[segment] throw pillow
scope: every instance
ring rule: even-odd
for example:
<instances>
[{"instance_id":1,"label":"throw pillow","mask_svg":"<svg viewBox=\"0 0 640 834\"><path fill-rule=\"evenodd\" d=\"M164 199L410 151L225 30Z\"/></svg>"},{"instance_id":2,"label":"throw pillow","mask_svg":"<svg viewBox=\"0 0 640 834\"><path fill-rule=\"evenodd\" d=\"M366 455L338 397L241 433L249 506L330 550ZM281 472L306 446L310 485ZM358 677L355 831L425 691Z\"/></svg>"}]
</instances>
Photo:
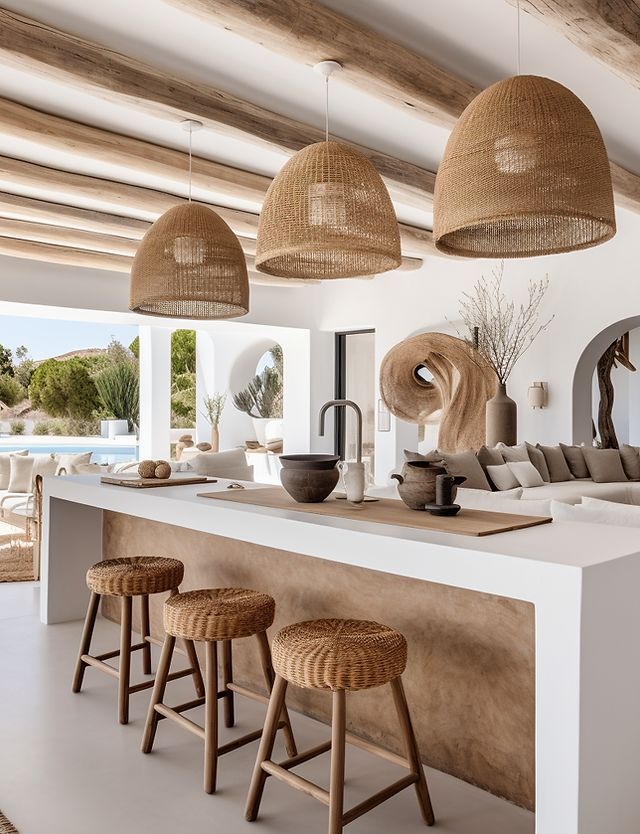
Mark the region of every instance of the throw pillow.
<instances>
[{"instance_id":1,"label":"throw pillow","mask_svg":"<svg viewBox=\"0 0 640 834\"><path fill-rule=\"evenodd\" d=\"M503 507L506 502L518 501L510 511L513 512L518 512L517 508L522 494L522 488L519 487L514 489L498 493L474 489L466 489L460 486L457 491L455 502L464 508L473 509L503 511Z\"/></svg>"},{"instance_id":2,"label":"throw pillow","mask_svg":"<svg viewBox=\"0 0 640 834\"><path fill-rule=\"evenodd\" d=\"M34 466L34 458L30 456L15 455L11 453L10 458L10 477L8 487L9 492L27 493L31 491Z\"/></svg>"},{"instance_id":3,"label":"throw pillow","mask_svg":"<svg viewBox=\"0 0 640 834\"><path fill-rule=\"evenodd\" d=\"M589 521L588 512L581 504L575 505L569 504L551 499L550 505L550 509L553 522L580 522L585 523Z\"/></svg>"},{"instance_id":4,"label":"throw pillow","mask_svg":"<svg viewBox=\"0 0 640 834\"><path fill-rule=\"evenodd\" d=\"M520 486L527 488L542 486L544 483L542 477L539 472L530 460L525 461L509 462L506 464L517 480Z\"/></svg>"},{"instance_id":5,"label":"throw pillow","mask_svg":"<svg viewBox=\"0 0 640 834\"><path fill-rule=\"evenodd\" d=\"M636 447L624 444L620 451L620 455L624 471L629 479L637 480L640 479L640 456Z\"/></svg>"},{"instance_id":6,"label":"throw pillow","mask_svg":"<svg viewBox=\"0 0 640 834\"><path fill-rule=\"evenodd\" d=\"M515 489L519 484L517 478L511 471L508 465L505 463L498 466L487 466L487 472L490 479L499 491Z\"/></svg>"},{"instance_id":7,"label":"throw pillow","mask_svg":"<svg viewBox=\"0 0 640 834\"><path fill-rule=\"evenodd\" d=\"M551 483L573 480L574 476L570 470L562 450L559 446L542 446L538 444L537 448L543 452L549 470L550 480Z\"/></svg>"},{"instance_id":8,"label":"throw pillow","mask_svg":"<svg viewBox=\"0 0 640 834\"><path fill-rule=\"evenodd\" d=\"M582 504L589 512L597 512L605 515L610 523L622 526L627 526L640 527L640 506L629 505L590 497L583 497Z\"/></svg>"},{"instance_id":9,"label":"throw pillow","mask_svg":"<svg viewBox=\"0 0 640 834\"><path fill-rule=\"evenodd\" d=\"M505 463L514 462L525 462L530 460L525 443L514 446L508 446L503 443L498 443L497 448L500 452Z\"/></svg>"},{"instance_id":10,"label":"throw pillow","mask_svg":"<svg viewBox=\"0 0 640 834\"><path fill-rule=\"evenodd\" d=\"M526 441L525 444L530 460L536 468L540 474L544 483L550 483L550 475L544 454L541 450Z\"/></svg>"},{"instance_id":11,"label":"throw pillow","mask_svg":"<svg viewBox=\"0 0 640 834\"><path fill-rule=\"evenodd\" d=\"M24 456L28 455L28 450L19 450L21 451L2 453L0 455L0 490L4 490L8 489L10 477L10 463L11 455L17 455Z\"/></svg>"},{"instance_id":12,"label":"throw pillow","mask_svg":"<svg viewBox=\"0 0 640 834\"><path fill-rule=\"evenodd\" d=\"M252 480L252 467L247 466L247 459L243 449L235 449L217 453L205 452L194 457L190 462L192 468L197 474L216 477L243 480Z\"/></svg>"},{"instance_id":13,"label":"throw pillow","mask_svg":"<svg viewBox=\"0 0 640 834\"><path fill-rule=\"evenodd\" d=\"M563 453L571 472L575 478L580 479L589 478L589 471L586 464L583 453L583 447L577 446L570 446L560 443L560 447Z\"/></svg>"},{"instance_id":14,"label":"throw pillow","mask_svg":"<svg viewBox=\"0 0 640 834\"><path fill-rule=\"evenodd\" d=\"M600 449L592 447L584 447L582 450L589 473L593 480L597 483L609 483L626 481L628 480L623 468L619 451L616 449Z\"/></svg>"},{"instance_id":15,"label":"throw pillow","mask_svg":"<svg viewBox=\"0 0 640 834\"><path fill-rule=\"evenodd\" d=\"M502 465L504 462L502 456L497 448L490 448L485 445L483 445L476 454L477 458L486 474L487 474L487 467L491 465L496 466ZM492 489L496 488L491 483Z\"/></svg>"},{"instance_id":16,"label":"throw pillow","mask_svg":"<svg viewBox=\"0 0 640 834\"><path fill-rule=\"evenodd\" d=\"M406 450L405 448L404 453L404 457L407 462L424 460L431 462L440 462L442 459L442 454L435 450L431 451L426 454L423 454L416 451Z\"/></svg>"},{"instance_id":17,"label":"throw pillow","mask_svg":"<svg viewBox=\"0 0 640 834\"><path fill-rule=\"evenodd\" d=\"M461 476L466 478L464 486L471 489L490 490L491 488L484 471L473 450L464 452L450 453L446 452L442 452L442 460L447 471L450 475L457 476Z\"/></svg>"},{"instance_id":18,"label":"throw pillow","mask_svg":"<svg viewBox=\"0 0 640 834\"><path fill-rule=\"evenodd\" d=\"M89 452L63 454L58 457L58 467L55 475L64 474L70 475L78 473L77 467L81 465L85 465L90 463L92 452L88 451Z\"/></svg>"},{"instance_id":19,"label":"throw pillow","mask_svg":"<svg viewBox=\"0 0 640 834\"><path fill-rule=\"evenodd\" d=\"M74 468L74 474L108 474L108 468L109 467L93 463L79 463Z\"/></svg>"}]
</instances>

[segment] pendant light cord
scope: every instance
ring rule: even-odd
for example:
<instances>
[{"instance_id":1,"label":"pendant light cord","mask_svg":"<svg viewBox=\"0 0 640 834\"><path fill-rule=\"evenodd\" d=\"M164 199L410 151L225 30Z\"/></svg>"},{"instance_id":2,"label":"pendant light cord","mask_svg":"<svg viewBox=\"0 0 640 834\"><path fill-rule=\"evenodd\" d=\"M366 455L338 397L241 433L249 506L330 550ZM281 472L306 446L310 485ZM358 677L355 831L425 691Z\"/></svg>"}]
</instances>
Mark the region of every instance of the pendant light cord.
<instances>
[{"instance_id":1,"label":"pendant light cord","mask_svg":"<svg viewBox=\"0 0 640 834\"><path fill-rule=\"evenodd\" d=\"M192 142L193 128L192 124L189 124L189 171L188 194L188 202L191 203L192 201Z\"/></svg>"},{"instance_id":2,"label":"pendant light cord","mask_svg":"<svg viewBox=\"0 0 640 834\"><path fill-rule=\"evenodd\" d=\"M328 74L325 78L325 141L328 142L329 140L329 78Z\"/></svg>"},{"instance_id":3,"label":"pendant light cord","mask_svg":"<svg viewBox=\"0 0 640 834\"><path fill-rule=\"evenodd\" d=\"M516 75L520 76L521 72L521 25L520 4L520 0L517 0L516 4L517 16L517 32L516 45L517 43L516 52Z\"/></svg>"}]
</instances>

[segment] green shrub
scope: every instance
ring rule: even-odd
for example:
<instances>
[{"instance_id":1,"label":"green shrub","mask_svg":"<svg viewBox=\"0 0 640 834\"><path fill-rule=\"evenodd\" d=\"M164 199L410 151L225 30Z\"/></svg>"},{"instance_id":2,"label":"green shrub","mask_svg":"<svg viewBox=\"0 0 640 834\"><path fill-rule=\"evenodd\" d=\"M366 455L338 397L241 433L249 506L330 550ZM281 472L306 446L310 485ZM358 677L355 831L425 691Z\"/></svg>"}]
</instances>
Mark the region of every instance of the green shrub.
<instances>
[{"instance_id":1,"label":"green shrub","mask_svg":"<svg viewBox=\"0 0 640 834\"><path fill-rule=\"evenodd\" d=\"M25 428L25 422L21 420L13 420L10 424L10 433L13 435L20 435L24 434Z\"/></svg>"},{"instance_id":2,"label":"green shrub","mask_svg":"<svg viewBox=\"0 0 640 834\"><path fill-rule=\"evenodd\" d=\"M0 400L10 408L26 397L26 391L17 379L7 374L2 374L0 377Z\"/></svg>"},{"instance_id":3,"label":"green shrub","mask_svg":"<svg viewBox=\"0 0 640 834\"><path fill-rule=\"evenodd\" d=\"M49 421L40 421L35 424L33 430L33 434L36 435L44 435L44 436L52 434L52 423Z\"/></svg>"},{"instance_id":4,"label":"green shrub","mask_svg":"<svg viewBox=\"0 0 640 834\"><path fill-rule=\"evenodd\" d=\"M38 366L33 375L29 387L29 397L34 408L41 408L52 417L66 417L78 420L87 420L98 410L100 403L95 383L90 373L90 368L96 364L81 357L74 357L66 360L49 359Z\"/></svg>"},{"instance_id":5,"label":"green shrub","mask_svg":"<svg viewBox=\"0 0 640 834\"><path fill-rule=\"evenodd\" d=\"M177 428L184 427L184 422L177 423L176 420L186 421L186 425L191 427L195 425L196 415L196 377L194 372L187 371L180 374L174 375L172 380L171 395L172 427Z\"/></svg>"},{"instance_id":6,"label":"green shrub","mask_svg":"<svg viewBox=\"0 0 640 834\"><path fill-rule=\"evenodd\" d=\"M105 367L94 377L94 381L100 402L110 417L127 420L130 432L139 424L139 382L137 369L133 361L123 358Z\"/></svg>"}]
</instances>

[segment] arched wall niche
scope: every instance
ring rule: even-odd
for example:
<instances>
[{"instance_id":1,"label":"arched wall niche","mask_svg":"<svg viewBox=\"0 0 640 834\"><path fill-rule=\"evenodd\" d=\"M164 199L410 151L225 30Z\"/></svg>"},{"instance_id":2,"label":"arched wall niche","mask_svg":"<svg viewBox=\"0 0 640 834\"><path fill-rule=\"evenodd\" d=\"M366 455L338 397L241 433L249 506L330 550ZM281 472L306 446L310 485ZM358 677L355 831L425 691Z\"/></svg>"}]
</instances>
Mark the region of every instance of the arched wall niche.
<instances>
[{"instance_id":1,"label":"arched wall niche","mask_svg":"<svg viewBox=\"0 0 640 834\"><path fill-rule=\"evenodd\" d=\"M584 349L578 361L574 374L572 396L572 439L575 444L592 444L592 385L593 375L598 361L604 352L611 343L625 333L640 327L640 315L635 315L618 321L606 327L593 337Z\"/></svg>"}]
</instances>

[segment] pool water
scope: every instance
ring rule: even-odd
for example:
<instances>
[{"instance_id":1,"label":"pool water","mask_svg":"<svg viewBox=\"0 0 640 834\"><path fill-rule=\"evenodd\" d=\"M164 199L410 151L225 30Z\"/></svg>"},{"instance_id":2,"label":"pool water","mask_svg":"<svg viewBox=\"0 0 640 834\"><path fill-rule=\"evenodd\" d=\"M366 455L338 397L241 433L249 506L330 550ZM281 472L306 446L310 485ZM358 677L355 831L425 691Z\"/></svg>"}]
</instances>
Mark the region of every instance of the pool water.
<instances>
[{"instance_id":1,"label":"pool water","mask_svg":"<svg viewBox=\"0 0 640 834\"><path fill-rule=\"evenodd\" d=\"M91 463L108 464L123 462L138 458L138 448L134 446L115 445L111 446L84 444L50 445L37 444L30 444L27 440L24 444L0 445L0 452L14 452L27 448L31 454L74 454L92 451Z\"/></svg>"}]
</instances>

